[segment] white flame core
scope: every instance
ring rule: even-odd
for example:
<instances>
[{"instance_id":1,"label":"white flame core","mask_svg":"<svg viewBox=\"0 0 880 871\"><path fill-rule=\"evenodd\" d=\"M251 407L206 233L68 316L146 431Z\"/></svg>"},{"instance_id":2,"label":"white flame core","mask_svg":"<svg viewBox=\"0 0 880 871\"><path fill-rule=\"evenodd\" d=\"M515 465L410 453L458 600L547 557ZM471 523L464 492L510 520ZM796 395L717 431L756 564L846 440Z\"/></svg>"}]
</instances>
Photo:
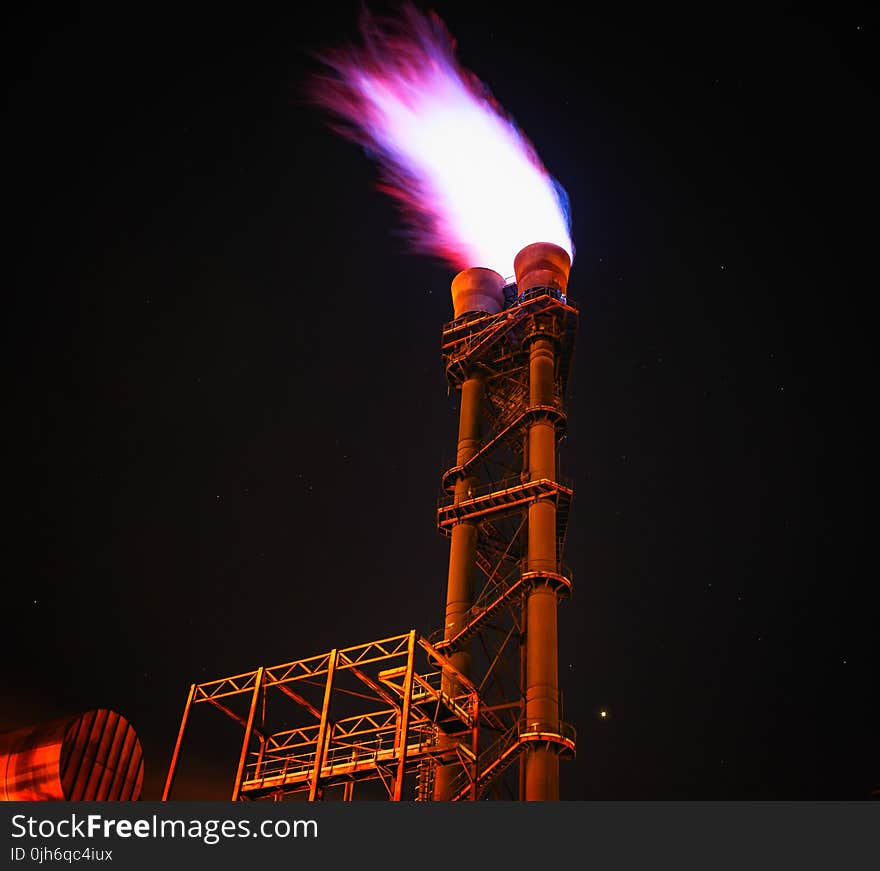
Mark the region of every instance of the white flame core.
<instances>
[{"instance_id":1,"label":"white flame core","mask_svg":"<svg viewBox=\"0 0 880 871\"><path fill-rule=\"evenodd\" d=\"M373 35L362 52L339 52L329 62L338 77L317 90L317 99L345 121L349 137L358 140L380 164L389 183L384 188L397 199L411 219L415 247L444 259L460 269L476 266L487 267L506 277L513 275L513 257L528 244L545 241L561 246L574 259L566 195L545 169L531 143L492 98L485 86L455 61L454 42L438 19L422 19L410 8L408 18L409 31L384 40Z\"/></svg>"}]
</instances>

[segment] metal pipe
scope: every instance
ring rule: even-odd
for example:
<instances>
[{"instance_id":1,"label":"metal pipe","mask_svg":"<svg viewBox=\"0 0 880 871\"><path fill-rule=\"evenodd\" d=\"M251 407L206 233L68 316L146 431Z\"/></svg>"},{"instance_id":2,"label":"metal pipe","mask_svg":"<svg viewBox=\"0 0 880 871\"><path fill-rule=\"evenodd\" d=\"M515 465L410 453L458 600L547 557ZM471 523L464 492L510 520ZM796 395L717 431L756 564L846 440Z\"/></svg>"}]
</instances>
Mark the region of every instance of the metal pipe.
<instances>
[{"instance_id":1,"label":"metal pipe","mask_svg":"<svg viewBox=\"0 0 880 871\"><path fill-rule=\"evenodd\" d=\"M555 589L537 582L527 596L526 677L526 729L540 725L540 729L555 730L558 726L558 675L557 602ZM533 502L529 508L527 568L531 571L555 571L557 566L556 549L556 506L550 499ZM526 800L559 800L558 757L554 749L536 745L527 751L525 761ZM551 404L553 396L553 343L546 338L533 341L530 351L530 400L532 404ZM529 433L529 472L532 479L547 478L555 481L555 433L552 423L541 421L531 425Z\"/></svg>"},{"instance_id":2,"label":"metal pipe","mask_svg":"<svg viewBox=\"0 0 880 871\"><path fill-rule=\"evenodd\" d=\"M473 757L471 775L471 800L475 802L478 798L478 791L480 771L479 768L479 734L480 712L480 700L479 693L475 692L471 694L472 709L471 714L473 723L471 732L472 736L471 748Z\"/></svg>"},{"instance_id":3,"label":"metal pipe","mask_svg":"<svg viewBox=\"0 0 880 871\"><path fill-rule=\"evenodd\" d=\"M536 582L528 594L526 602L526 675L525 728L554 732L559 728L557 596L553 586ZM522 249L515 259L518 292L522 293L537 287L547 287L565 293L570 264L567 252L555 245L539 243ZM527 567L530 572L556 572L558 567L556 544L556 505L551 499L540 499L529 505ZM525 751L524 797L526 801L559 799L559 759L554 747L536 741ZM549 406L555 404L555 345L552 339L543 335L542 324L538 323L529 348L529 402L531 406ZM538 417L528 428L528 472L531 480L546 479L556 481L556 432L552 421Z\"/></svg>"},{"instance_id":4,"label":"metal pipe","mask_svg":"<svg viewBox=\"0 0 880 871\"><path fill-rule=\"evenodd\" d=\"M526 642L527 624L527 600L524 596L520 605L520 659L519 664L520 668L519 677L520 675L521 700L520 719L525 715L525 695L527 683L527 662L526 658L527 650ZM524 754L520 754L518 761L518 794L521 798L525 796L526 774L526 762Z\"/></svg>"},{"instance_id":5,"label":"metal pipe","mask_svg":"<svg viewBox=\"0 0 880 871\"><path fill-rule=\"evenodd\" d=\"M129 722L115 710L100 708L0 734L0 801L89 801L138 800L141 795L143 772L143 755L140 741Z\"/></svg>"},{"instance_id":6,"label":"metal pipe","mask_svg":"<svg viewBox=\"0 0 880 871\"><path fill-rule=\"evenodd\" d=\"M466 624L468 613L473 604L474 594L478 529L474 521L461 521L452 527L451 534L444 629L444 640L452 639ZM477 313L492 314L500 312L504 305L504 277L490 269L475 267L461 272L452 280L451 289L455 318ZM476 369L462 382L461 391L456 466L464 466L480 448L482 404L485 392L485 378L482 370ZM436 772L434 794L436 800L448 800L452 793L451 781L455 774L454 767L441 765ZM478 480L473 474L459 478L455 485L454 500L456 504L471 499ZM471 656L469 646L449 655L456 670L469 677L471 672ZM441 690L451 697L461 694L462 688L452 675L444 671L441 683Z\"/></svg>"},{"instance_id":7,"label":"metal pipe","mask_svg":"<svg viewBox=\"0 0 880 871\"><path fill-rule=\"evenodd\" d=\"M453 525L451 537L444 633L444 639L449 640L465 625L466 615L473 603L477 528L475 523L464 521ZM451 291L456 318L477 312L492 314L502 310L504 303L504 278L493 270L475 267L459 272L452 281ZM485 391L485 379L482 370L476 369L462 382L461 391L456 466L464 466L478 451L480 446L482 405ZM456 504L470 499L477 484L476 476L469 475L456 481L454 500ZM470 675L470 653L462 650L451 657L457 669L466 675Z\"/></svg>"},{"instance_id":8,"label":"metal pipe","mask_svg":"<svg viewBox=\"0 0 880 871\"><path fill-rule=\"evenodd\" d=\"M467 615L473 604L475 577L475 559L478 535L477 524L471 521L462 521L452 526L451 535L444 631L444 639L449 640L466 625ZM463 465L479 450L480 436L480 413L485 390L485 381L482 373L476 372L462 383L457 458L457 465ZM477 484L477 477L467 475L456 482L454 500L458 504L471 498ZM470 675L470 649L464 649L449 656L457 669L464 674ZM444 686L444 690L453 696L460 691L454 686Z\"/></svg>"}]
</instances>

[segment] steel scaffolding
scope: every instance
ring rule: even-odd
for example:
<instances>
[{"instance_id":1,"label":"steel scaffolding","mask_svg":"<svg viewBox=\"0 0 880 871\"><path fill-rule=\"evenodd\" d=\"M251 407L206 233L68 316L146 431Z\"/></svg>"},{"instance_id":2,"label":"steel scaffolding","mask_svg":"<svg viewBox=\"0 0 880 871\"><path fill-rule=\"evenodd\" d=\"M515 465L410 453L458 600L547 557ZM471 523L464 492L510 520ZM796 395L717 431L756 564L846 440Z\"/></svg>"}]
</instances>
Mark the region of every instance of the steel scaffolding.
<instances>
[{"instance_id":1,"label":"steel scaffolding","mask_svg":"<svg viewBox=\"0 0 880 871\"><path fill-rule=\"evenodd\" d=\"M332 787L341 787L344 800L352 800L355 782L381 780L391 801L403 800L408 775L424 775L424 761L442 755L442 764L455 766L465 792L475 790L479 721L493 722L492 712L480 710L478 691L464 675L457 675L460 691L453 697L440 690L440 670L454 670L447 657L412 629L409 633L298 660L192 685L189 691L162 798L163 802L170 799L192 707L207 703L243 727L243 738L231 796L232 800L276 800L305 793L309 800L321 800ZM471 742L441 753L436 745L439 733L451 728L471 734ZM279 701L288 705L284 716L299 719L302 724L273 732L271 714Z\"/></svg>"},{"instance_id":2,"label":"steel scaffolding","mask_svg":"<svg viewBox=\"0 0 880 871\"><path fill-rule=\"evenodd\" d=\"M557 287L535 287L517 295L497 314L468 314L444 326L442 350L448 382L462 397L459 455L443 475L437 513L438 529L450 537L454 552L456 530L464 527L464 560L476 568L472 602L464 612L459 604L443 630L430 637L438 649L457 661L478 688L482 705L497 711L502 727L482 730L477 795L487 795L492 787L497 797L550 799L558 797L558 759L575 754L575 730L563 720L556 665L556 603L570 595L573 578L562 560L573 490L570 482L557 474L557 451L566 429L564 405L578 319L577 309ZM518 783L500 782L506 768L515 760L520 760ZM434 794L439 800L461 798L453 786L446 785ZM481 424L477 439L473 420L478 406Z\"/></svg>"},{"instance_id":3,"label":"steel scaffolding","mask_svg":"<svg viewBox=\"0 0 880 871\"><path fill-rule=\"evenodd\" d=\"M465 577L466 598L456 602L442 629L426 637L413 630L401 635L190 686L162 797L170 799L192 707L207 703L244 728L231 800L353 799L356 783L380 782L389 800L558 799L558 759L575 755L575 730L564 721L556 668L556 604L570 595L573 578L562 560L573 489L558 473L557 450L566 428L564 404L578 318L577 309L557 287L539 287L517 294L515 286L505 288L509 303L495 315L470 312L442 327L442 356L450 388L463 392L459 455L443 475L437 509L437 528L451 539L450 571ZM516 782L510 783L515 761L520 761Z\"/></svg>"}]
</instances>

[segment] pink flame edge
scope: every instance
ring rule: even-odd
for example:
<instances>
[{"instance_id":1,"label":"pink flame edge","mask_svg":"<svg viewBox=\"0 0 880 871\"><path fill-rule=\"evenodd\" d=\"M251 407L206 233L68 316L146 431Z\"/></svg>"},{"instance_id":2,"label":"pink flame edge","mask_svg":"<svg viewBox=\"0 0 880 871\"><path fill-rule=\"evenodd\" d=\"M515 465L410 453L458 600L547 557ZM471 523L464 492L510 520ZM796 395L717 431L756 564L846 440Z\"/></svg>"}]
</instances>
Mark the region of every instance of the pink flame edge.
<instances>
[{"instance_id":1,"label":"pink flame edge","mask_svg":"<svg viewBox=\"0 0 880 871\"><path fill-rule=\"evenodd\" d=\"M554 186L561 211L570 230L570 214L566 192L546 168L533 144L480 78L460 64L457 57L458 43L446 24L434 10L422 12L409 2L402 2L399 18L374 15L366 6L362 7L358 23L363 46L347 45L313 52L313 57L330 72L314 72L305 80L305 95L312 104L329 112L328 127L341 136L359 145L378 164L379 176L374 188L394 199L405 221L404 232L415 252L438 258L459 270L474 266L467 250L456 242L455 234L440 228L438 216L424 205L430 194L421 178L401 164L392 151L377 140L363 123L364 98L353 83L365 75L383 81L398 81L413 84L424 78L424 61L427 56L434 65L441 65L516 135L523 154ZM574 259L574 243L571 239L571 258Z\"/></svg>"}]
</instances>

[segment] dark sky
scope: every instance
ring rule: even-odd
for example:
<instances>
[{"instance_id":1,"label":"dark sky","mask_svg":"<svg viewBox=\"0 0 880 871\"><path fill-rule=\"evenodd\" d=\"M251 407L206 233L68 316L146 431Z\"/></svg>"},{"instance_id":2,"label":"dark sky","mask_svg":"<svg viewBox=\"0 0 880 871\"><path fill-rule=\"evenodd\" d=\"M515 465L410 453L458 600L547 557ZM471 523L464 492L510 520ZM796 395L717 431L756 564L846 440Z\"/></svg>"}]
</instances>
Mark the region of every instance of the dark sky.
<instances>
[{"instance_id":1,"label":"dark sky","mask_svg":"<svg viewBox=\"0 0 880 871\"><path fill-rule=\"evenodd\" d=\"M5 152L7 530L0 729L99 706L115 707L134 725L146 750L146 799L158 798L189 683L442 623L448 543L436 530L434 511L443 462L453 453L458 415L440 361L440 327L451 318L451 267L408 252L394 204L375 189L376 166L300 98L311 50L355 38L358 5L348 2L255 8L70 5L7 19ZM873 325L868 318L873 106L867 68L878 42L861 9L834 5L819 17L796 11L582 9L576 24L569 4L541 2L528 14L481 2L433 4L459 42L460 56L519 123L571 198L576 252L568 293L581 309L562 468L576 483L565 559L575 574L575 596L560 607L560 660L567 718L579 729L578 758L562 766L563 799L867 799L880 785L875 659L867 468ZM215 774L226 791L234 769Z\"/></svg>"}]
</instances>

